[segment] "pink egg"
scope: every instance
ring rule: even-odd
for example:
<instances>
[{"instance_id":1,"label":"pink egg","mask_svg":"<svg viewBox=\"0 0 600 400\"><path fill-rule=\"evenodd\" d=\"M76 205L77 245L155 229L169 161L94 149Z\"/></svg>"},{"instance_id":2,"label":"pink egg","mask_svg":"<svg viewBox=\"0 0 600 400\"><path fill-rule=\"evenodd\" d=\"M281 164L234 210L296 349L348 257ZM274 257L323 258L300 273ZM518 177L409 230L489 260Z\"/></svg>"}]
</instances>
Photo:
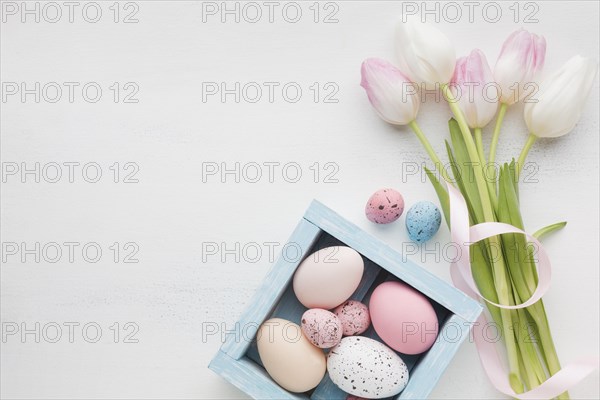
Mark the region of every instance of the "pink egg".
<instances>
[{"instance_id":1,"label":"pink egg","mask_svg":"<svg viewBox=\"0 0 600 400\"><path fill-rule=\"evenodd\" d=\"M337 316L331 312L323 309L308 309L303 315L301 321L301 328L305 336L311 343L320 348L329 348L333 347L339 343L342 337L343 328L341 322Z\"/></svg>"},{"instance_id":2,"label":"pink egg","mask_svg":"<svg viewBox=\"0 0 600 400\"><path fill-rule=\"evenodd\" d=\"M413 355L421 353L429 349L436 340L438 333L438 321L435 311L427 298L419 292L404 283L392 281L382 283L373 291L369 303L370 315L374 329L384 342L393 349L401 353Z\"/></svg>"},{"instance_id":3,"label":"pink egg","mask_svg":"<svg viewBox=\"0 0 600 400\"><path fill-rule=\"evenodd\" d=\"M344 336L360 335L367 330L371 321L367 306L357 301L350 300L337 307L334 311L335 315L339 318L342 324Z\"/></svg>"},{"instance_id":4,"label":"pink egg","mask_svg":"<svg viewBox=\"0 0 600 400\"><path fill-rule=\"evenodd\" d=\"M404 208L404 200L401 194L397 191L391 188L387 188L376 191L369 199L365 208L365 213L368 219L373 222L379 224L387 224L395 221L402 215Z\"/></svg>"}]
</instances>

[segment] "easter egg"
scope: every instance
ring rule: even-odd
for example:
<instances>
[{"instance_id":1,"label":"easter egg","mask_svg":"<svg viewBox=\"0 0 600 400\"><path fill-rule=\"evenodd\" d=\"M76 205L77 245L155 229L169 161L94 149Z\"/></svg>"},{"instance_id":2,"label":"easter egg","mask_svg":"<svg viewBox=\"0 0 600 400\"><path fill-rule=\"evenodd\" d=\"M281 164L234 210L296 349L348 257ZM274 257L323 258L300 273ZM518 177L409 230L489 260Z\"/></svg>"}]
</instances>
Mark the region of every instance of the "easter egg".
<instances>
[{"instance_id":1,"label":"easter egg","mask_svg":"<svg viewBox=\"0 0 600 400\"><path fill-rule=\"evenodd\" d=\"M309 341L314 345L320 348L331 348L338 344L342 337L343 330L341 321L335 314L329 311L321 309L309 309L303 315L301 321L301 327L304 334Z\"/></svg>"},{"instance_id":2,"label":"easter egg","mask_svg":"<svg viewBox=\"0 0 600 400\"><path fill-rule=\"evenodd\" d=\"M401 194L397 190L389 188L379 190L372 195L367 202L365 209L365 214L370 221L379 224L387 224L395 221L402 215L404 208L404 200Z\"/></svg>"},{"instance_id":3,"label":"easter egg","mask_svg":"<svg viewBox=\"0 0 600 400\"><path fill-rule=\"evenodd\" d=\"M334 310L334 314L338 317L341 322L343 329L343 335L348 336L359 335L366 331L370 325L371 319L370 321L369 311L366 305L354 300L348 300L339 306Z\"/></svg>"},{"instance_id":4,"label":"easter egg","mask_svg":"<svg viewBox=\"0 0 600 400\"><path fill-rule=\"evenodd\" d=\"M395 396L403 390L408 382L409 374L406 364L395 352L383 344L375 340L360 336L350 336L342 339L340 343L329 352L327 359L327 368L329 376L335 385L345 392L355 396L370 399L377 399Z\"/></svg>"},{"instance_id":5,"label":"easter egg","mask_svg":"<svg viewBox=\"0 0 600 400\"><path fill-rule=\"evenodd\" d=\"M273 380L282 387L290 392L299 393L307 391L317 386L326 372L326 359L322 350L312 345L302 332L300 326L290 321L278 318L274 318L266 321L262 324L257 333L257 345L259 355L264 367Z\"/></svg>"},{"instance_id":6,"label":"easter egg","mask_svg":"<svg viewBox=\"0 0 600 400\"><path fill-rule=\"evenodd\" d=\"M351 248L344 246L332 246L320 250L307 257L298 267L293 279L293 289L297 298L305 307L310 308L332 309L347 300L357 288L362 278L364 267L364 263L360 254Z\"/></svg>"},{"instance_id":7,"label":"easter egg","mask_svg":"<svg viewBox=\"0 0 600 400\"><path fill-rule=\"evenodd\" d=\"M428 299L422 294L406 284L394 281L389 281L381 284L374 290L370 298L369 307L373 327L382 340L391 348L401 353L412 355L421 353L429 349L436 340L439 328L436 313Z\"/></svg>"},{"instance_id":8,"label":"easter egg","mask_svg":"<svg viewBox=\"0 0 600 400\"><path fill-rule=\"evenodd\" d=\"M441 222L441 214L438 208L433 203L426 201L422 201L413 205L408 211L406 215L406 226L410 239L416 242L424 242L432 238L439 229Z\"/></svg>"}]
</instances>

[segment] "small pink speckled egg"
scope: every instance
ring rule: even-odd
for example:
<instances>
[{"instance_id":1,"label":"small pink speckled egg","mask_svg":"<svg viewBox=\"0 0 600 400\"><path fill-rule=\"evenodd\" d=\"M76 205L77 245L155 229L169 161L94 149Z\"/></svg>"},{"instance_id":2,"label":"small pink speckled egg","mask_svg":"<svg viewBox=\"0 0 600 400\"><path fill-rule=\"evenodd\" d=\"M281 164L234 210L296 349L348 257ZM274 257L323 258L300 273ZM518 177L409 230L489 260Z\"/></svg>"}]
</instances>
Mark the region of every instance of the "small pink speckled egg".
<instances>
[{"instance_id":1,"label":"small pink speckled egg","mask_svg":"<svg viewBox=\"0 0 600 400\"><path fill-rule=\"evenodd\" d=\"M370 325L371 320L370 319L369 311L366 305L357 301L349 300L339 306L334 310L334 314L339 318L342 324L344 336L352 336L361 334L367 330Z\"/></svg>"},{"instance_id":2,"label":"small pink speckled egg","mask_svg":"<svg viewBox=\"0 0 600 400\"><path fill-rule=\"evenodd\" d=\"M303 315L301 321L301 328L305 336L311 343L320 348L330 348L335 346L341 341L343 329L340 319L332 312L322 309L315 309L308 309Z\"/></svg>"},{"instance_id":3,"label":"small pink speckled egg","mask_svg":"<svg viewBox=\"0 0 600 400\"><path fill-rule=\"evenodd\" d=\"M395 221L402 215L404 208L404 200L402 195L396 190L390 188L386 188L376 191L369 199L365 208L365 213L368 219L373 222L379 224L387 224Z\"/></svg>"}]
</instances>

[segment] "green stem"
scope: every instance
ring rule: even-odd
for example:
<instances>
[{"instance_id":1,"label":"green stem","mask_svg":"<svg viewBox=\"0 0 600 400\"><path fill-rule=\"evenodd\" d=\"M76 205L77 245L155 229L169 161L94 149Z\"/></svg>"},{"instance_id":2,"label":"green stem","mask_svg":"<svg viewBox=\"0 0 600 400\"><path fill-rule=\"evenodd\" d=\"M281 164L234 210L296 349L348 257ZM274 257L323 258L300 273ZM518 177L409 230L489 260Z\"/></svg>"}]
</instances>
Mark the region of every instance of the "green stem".
<instances>
[{"instance_id":1,"label":"green stem","mask_svg":"<svg viewBox=\"0 0 600 400\"><path fill-rule=\"evenodd\" d=\"M510 310L505 309L501 309L501 317L503 321L503 328L509 364L509 378L512 388L518 393L523 393L523 386L520 375L519 358L514 336L511 330L513 326ZM466 120L447 84L443 84L441 88L444 95L456 119L461 131L469 157L471 161L478 160L479 158L475 144ZM491 261L495 284L500 304L509 305L509 287L506 268L501 253L497 259L492 258ZM489 222L496 221L495 216L485 182L483 168L481 164L478 169L474 164L475 180L481 200L482 207L485 220ZM501 248L500 240L497 235L488 239L490 246L497 249Z\"/></svg>"},{"instance_id":2,"label":"green stem","mask_svg":"<svg viewBox=\"0 0 600 400\"><path fill-rule=\"evenodd\" d=\"M550 332L550 328L544 306L541 300L526 309L537 325L537 331L540 341L540 348L547 365L550 375L556 374L561 368L554 343ZM567 391L556 397L559 399L569 399L570 397Z\"/></svg>"},{"instance_id":3,"label":"green stem","mask_svg":"<svg viewBox=\"0 0 600 400\"><path fill-rule=\"evenodd\" d=\"M482 132L482 128L474 128L474 133L476 146L479 154L480 161L485 164L485 158L483 152Z\"/></svg>"},{"instance_id":4,"label":"green stem","mask_svg":"<svg viewBox=\"0 0 600 400\"><path fill-rule=\"evenodd\" d=\"M499 139L500 129L505 115L507 110L508 105L505 103L501 103L493 134L491 143L490 148L489 163L494 165L495 159L497 146Z\"/></svg>"},{"instance_id":5,"label":"green stem","mask_svg":"<svg viewBox=\"0 0 600 400\"><path fill-rule=\"evenodd\" d=\"M525 160L531 148L537 139L537 135L536 137L532 132L529 136L527 141L519 156L517 164L517 179L520 174L524 165Z\"/></svg>"},{"instance_id":6,"label":"green stem","mask_svg":"<svg viewBox=\"0 0 600 400\"><path fill-rule=\"evenodd\" d=\"M518 309L514 311L518 319L518 323L515 327L515 333L519 347L521 350L521 357L524 363L528 377L528 386L529 390L533 389L546 380L547 376L543 366L543 360L540 360L536 346L538 344L539 332L535 321L525 309ZM521 303L524 300L515 292L515 302Z\"/></svg>"},{"instance_id":7,"label":"green stem","mask_svg":"<svg viewBox=\"0 0 600 400\"><path fill-rule=\"evenodd\" d=\"M531 306L530 306L528 310L531 316L538 326L538 333L547 363L550 374L553 375L561 369L560 363L557 356L556 351L550 331L550 327L548 322L543 303L538 302Z\"/></svg>"},{"instance_id":8,"label":"green stem","mask_svg":"<svg viewBox=\"0 0 600 400\"><path fill-rule=\"evenodd\" d=\"M479 160L483 167L485 173L489 165L494 165L492 163L488 164L485 158L482 137L482 128L474 128L474 132L475 140L476 145L479 156ZM494 210L498 211L497 210L498 206L498 201L496 191L496 180L495 167L494 170L494 174L491 180L485 175L485 179L488 191Z\"/></svg>"},{"instance_id":9,"label":"green stem","mask_svg":"<svg viewBox=\"0 0 600 400\"><path fill-rule=\"evenodd\" d=\"M550 326L544 305L544 304L541 300L535 304L539 310L537 314L538 321L536 321L539 329L539 333L542 351L551 376L560 371L560 362L556 353L556 348L554 345L554 341L550 332ZM565 392L556 397L559 399L570 399L569 392ZM532 314L532 318L535 318Z\"/></svg>"},{"instance_id":10,"label":"green stem","mask_svg":"<svg viewBox=\"0 0 600 400\"><path fill-rule=\"evenodd\" d=\"M538 346L550 374L553 375L558 372L561 368L554 343L552 338L545 308L542 299L525 309L537 328L534 333L539 340ZM535 290L537 285L537 276L533 267L534 259L533 249L527 246L527 258L521 267L524 273L524 282L516 282L515 287L519 293L520 299L529 299ZM557 397L560 399L568 399L570 395L566 392ZM525 272L531 271L530 274Z\"/></svg>"},{"instance_id":11,"label":"green stem","mask_svg":"<svg viewBox=\"0 0 600 400\"><path fill-rule=\"evenodd\" d=\"M414 132L420 141L427 152L435 167L438 170L445 181L452 185L452 181L439 158L425 135L415 120L413 120L408 124Z\"/></svg>"},{"instance_id":12,"label":"green stem","mask_svg":"<svg viewBox=\"0 0 600 400\"><path fill-rule=\"evenodd\" d=\"M521 370L525 371L524 378L525 379L529 390L533 389L546 379L545 374L541 376L539 375L544 373L532 343L528 339L517 336L517 341L520 352ZM524 332L520 332L521 336Z\"/></svg>"},{"instance_id":13,"label":"green stem","mask_svg":"<svg viewBox=\"0 0 600 400\"><path fill-rule=\"evenodd\" d=\"M535 379L535 377L533 371L532 372L530 368L528 368L527 363L521 358L523 357L519 357L519 362L520 370L525 372L523 375L523 379L525 382L528 388L530 388L534 385ZM524 352L524 350L520 348L520 342L519 344L520 354L522 355Z\"/></svg>"}]
</instances>

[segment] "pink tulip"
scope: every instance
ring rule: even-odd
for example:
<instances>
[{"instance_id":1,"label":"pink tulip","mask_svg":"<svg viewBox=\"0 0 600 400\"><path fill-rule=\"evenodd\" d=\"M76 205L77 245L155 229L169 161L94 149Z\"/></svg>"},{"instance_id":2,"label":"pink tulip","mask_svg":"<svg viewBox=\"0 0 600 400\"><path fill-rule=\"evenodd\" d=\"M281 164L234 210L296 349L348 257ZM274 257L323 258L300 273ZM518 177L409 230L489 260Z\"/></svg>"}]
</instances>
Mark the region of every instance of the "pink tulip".
<instances>
[{"instance_id":1,"label":"pink tulip","mask_svg":"<svg viewBox=\"0 0 600 400\"><path fill-rule=\"evenodd\" d=\"M451 82L450 87L453 92L458 104L466 119L468 124L471 128L481 128L488 124L496 113L498 101L498 92L497 87L494 82L493 74L484 54L478 48L471 52L469 56L458 58Z\"/></svg>"},{"instance_id":2,"label":"pink tulip","mask_svg":"<svg viewBox=\"0 0 600 400\"><path fill-rule=\"evenodd\" d=\"M401 71L385 60L375 58L371 58L364 61L361 68L361 86L366 90L369 100L381 118L392 124L399 125L406 125L415 119L417 115L419 107L419 100L417 88Z\"/></svg>"},{"instance_id":3,"label":"pink tulip","mask_svg":"<svg viewBox=\"0 0 600 400\"><path fill-rule=\"evenodd\" d=\"M534 81L537 73L543 68L546 49L546 42L544 37L535 35L523 29L511 33L503 45L502 49L495 66L494 75L495 79L501 90L500 102L510 105L522 99L528 94L534 92L536 84Z\"/></svg>"}]
</instances>

